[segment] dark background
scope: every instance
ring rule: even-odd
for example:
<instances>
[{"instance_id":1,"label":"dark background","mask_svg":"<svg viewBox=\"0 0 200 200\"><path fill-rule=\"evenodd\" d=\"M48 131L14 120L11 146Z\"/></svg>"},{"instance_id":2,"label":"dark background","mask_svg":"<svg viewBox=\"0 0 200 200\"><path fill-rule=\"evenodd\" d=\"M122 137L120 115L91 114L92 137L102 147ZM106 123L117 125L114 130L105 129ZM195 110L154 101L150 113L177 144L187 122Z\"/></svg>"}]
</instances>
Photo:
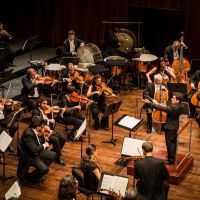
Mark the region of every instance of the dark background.
<instances>
[{"instance_id":1,"label":"dark background","mask_svg":"<svg viewBox=\"0 0 200 200\"><path fill-rule=\"evenodd\" d=\"M140 47L144 46L151 51L151 53L160 56L163 54L163 50L167 45L171 44L174 40L179 38L180 31L184 31L185 35L185 42L190 48L190 59L200 58L199 43L200 45L200 28L199 24L200 20L200 1L196 0L70 0L17 0L19 1L3 0L1 4L0 21L3 22L7 30L17 38L27 38L36 35L45 42L47 46L55 47L62 43L67 36L68 29L74 29L78 37L88 42L96 44L100 46L102 42L103 34L103 26L102 21L142 21L141 30ZM136 33L138 28L137 25L126 25L117 27L122 28L127 28ZM107 31L115 25L105 25L105 31Z\"/></svg>"}]
</instances>

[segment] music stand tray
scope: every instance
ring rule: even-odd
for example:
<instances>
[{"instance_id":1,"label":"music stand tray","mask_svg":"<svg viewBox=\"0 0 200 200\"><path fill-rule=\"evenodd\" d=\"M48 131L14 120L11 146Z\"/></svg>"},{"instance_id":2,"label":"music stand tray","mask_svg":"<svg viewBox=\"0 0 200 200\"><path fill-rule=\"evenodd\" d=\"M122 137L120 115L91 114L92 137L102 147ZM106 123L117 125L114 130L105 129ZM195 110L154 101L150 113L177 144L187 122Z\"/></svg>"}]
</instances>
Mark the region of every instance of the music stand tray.
<instances>
[{"instance_id":1,"label":"music stand tray","mask_svg":"<svg viewBox=\"0 0 200 200\"><path fill-rule=\"evenodd\" d=\"M69 62L70 63L74 63L72 64L77 65L79 64L79 58L77 57L67 56L63 56L65 57L62 57L60 61L60 65L64 65L67 66Z\"/></svg>"},{"instance_id":2,"label":"music stand tray","mask_svg":"<svg viewBox=\"0 0 200 200\"><path fill-rule=\"evenodd\" d=\"M134 132L134 138L135 136L135 132L144 122L144 120L143 119L139 119L131 116L129 116L126 114L125 114L121 116L118 120L114 122L114 125L120 127L124 129L129 130L129 137L131 137L131 132Z\"/></svg>"},{"instance_id":3,"label":"music stand tray","mask_svg":"<svg viewBox=\"0 0 200 200\"><path fill-rule=\"evenodd\" d=\"M109 104L111 105L108 105L104 114L103 117L109 117L109 115L112 115L112 131L111 140L102 142L105 143L110 143L116 146L116 143L114 143L118 140L116 139L114 139L113 135L114 131L113 133L113 128L114 114L117 113L122 103L122 101L118 101L120 102Z\"/></svg>"}]
</instances>

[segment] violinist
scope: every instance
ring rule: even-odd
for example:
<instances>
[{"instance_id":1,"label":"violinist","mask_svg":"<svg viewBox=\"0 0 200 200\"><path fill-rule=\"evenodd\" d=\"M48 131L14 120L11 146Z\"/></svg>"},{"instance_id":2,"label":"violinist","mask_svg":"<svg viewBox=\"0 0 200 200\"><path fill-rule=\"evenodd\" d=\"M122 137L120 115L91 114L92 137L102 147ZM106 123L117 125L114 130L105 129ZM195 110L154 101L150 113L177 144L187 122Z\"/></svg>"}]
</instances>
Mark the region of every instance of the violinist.
<instances>
[{"instance_id":1,"label":"violinist","mask_svg":"<svg viewBox=\"0 0 200 200\"><path fill-rule=\"evenodd\" d=\"M83 172L85 185L86 189L92 190L93 191L97 191L101 175L101 171L96 159L97 155L96 145L92 144L90 144L86 149L86 155L83 156L81 162L81 168Z\"/></svg>"},{"instance_id":2,"label":"violinist","mask_svg":"<svg viewBox=\"0 0 200 200\"><path fill-rule=\"evenodd\" d=\"M140 159L136 161L135 160L134 172L134 176L137 180L137 185L136 183L137 191L137 198L135 199L152 199L159 200L157 199L167 200L168 193L169 189L168 179L169 177L169 173L164 163L161 159L153 157L152 153L153 151L153 144L150 142L144 142L142 145L142 150L145 157L144 159Z\"/></svg>"},{"instance_id":3,"label":"violinist","mask_svg":"<svg viewBox=\"0 0 200 200\"><path fill-rule=\"evenodd\" d=\"M198 87L200 80L200 70L197 70L192 76L190 79L190 83L191 91L188 93L187 98L189 105L190 109L190 113L188 117L193 117L195 116L196 108L192 103L191 100L192 97L200 88L198 88Z\"/></svg>"},{"instance_id":4,"label":"violinist","mask_svg":"<svg viewBox=\"0 0 200 200\"><path fill-rule=\"evenodd\" d=\"M105 102L105 91L106 93L105 89L104 91L105 83L102 82L101 77L100 75L96 75L94 78L92 83L89 87L87 93L87 97L90 98L96 102L98 103L94 104L91 104L90 107L92 115L92 117L94 121L94 127L97 131L100 127L106 130L108 130L109 120L108 116L101 119L101 124L99 121L99 113L104 113L106 109L107 106ZM103 85L103 87L100 86Z\"/></svg>"},{"instance_id":5,"label":"violinist","mask_svg":"<svg viewBox=\"0 0 200 200\"><path fill-rule=\"evenodd\" d=\"M41 88L44 83L44 78L43 80L37 79L38 74L37 76L35 69L34 68L30 68L27 70L27 74L26 77L22 78L22 81L23 87L21 91L22 100L25 105L26 105L31 109L35 109L37 106L37 100L41 95Z\"/></svg>"},{"instance_id":6,"label":"violinist","mask_svg":"<svg viewBox=\"0 0 200 200\"><path fill-rule=\"evenodd\" d=\"M48 141L51 144L53 144L53 149L51 150L57 153L57 157L56 162L57 163L61 165L65 165L65 163L61 158L61 151L66 141L67 140L65 135L62 133L57 132L52 130L52 129L55 125L55 119L51 117L51 118L48 117L46 113L45 115L45 111L47 108L47 101L45 97L40 97L37 101L37 108L32 111L32 116L40 116L46 122L45 127L46 128L49 130L49 135L47 139ZM46 139L46 138L43 137L43 139Z\"/></svg>"},{"instance_id":7,"label":"violinist","mask_svg":"<svg viewBox=\"0 0 200 200\"><path fill-rule=\"evenodd\" d=\"M60 103L60 107L63 108L59 114L57 116L55 120L58 122L67 126L68 125L72 125L73 127L70 132L69 135L69 140L70 138L73 142L75 139L74 137L76 132L82 124L85 119L85 118L81 113L81 108L82 110L84 106L83 106L78 102L73 102L69 94L64 94L66 95L63 95ZM73 93L72 94L73 96Z\"/></svg>"},{"instance_id":8,"label":"violinist","mask_svg":"<svg viewBox=\"0 0 200 200\"><path fill-rule=\"evenodd\" d=\"M177 144L177 135L179 127L179 119L180 115L184 113L184 106L181 102L183 98L183 96L180 92L176 92L173 95L172 99L171 97L171 104L166 106L159 105L158 103L149 101L150 100L145 99L145 103L152 109L155 109L166 112L167 113L167 117L166 122L164 125L165 136L167 151L167 157L168 159L164 162L167 164L174 164L176 152Z\"/></svg>"},{"instance_id":9,"label":"violinist","mask_svg":"<svg viewBox=\"0 0 200 200\"><path fill-rule=\"evenodd\" d=\"M173 64L171 63L175 60L173 59L178 59L180 56L180 48L182 45L184 50L184 54L187 58L189 53L189 49L188 47L184 42L179 40L175 40L172 45L167 46L164 51L164 58L168 60L171 66Z\"/></svg>"},{"instance_id":10,"label":"violinist","mask_svg":"<svg viewBox=\"0 0 200 200\"><path fill-rule=\"evenodd\" d=\"M163 76L163 81L166 80L165 82L168 82L170 77L174 78L175 80L176 78L176 76L175 76L173 68L170 67L169 62L168 60L165 60L162 56L159 60L159 62L158 66L153 67L147 74L146 72L146 78L147 76L148 83L152 83L151 77L152 75L161 74L162 78Z\"/></svg>"},{"instance_id":11,"label":"violinist","mask_svg":"<svg viewBox=\"0 0 200 200\"><path fill-rule=\"evenodd\" d=\"M39 132L42 128L44 121L38 116L34 116L31 121L31 123L30 127L26 128L23 133L21 138L22 146L22 147L26 161L22 163L22 162L19 161L18 171L20 182L22 182L28 180L29 182L36 183L40 182L45 174L47 174L49 170L49 165L56 159L57 155L55 152L47 150L47 147L49 147L49 142L45 142L41 141L39 135L38 137ZM28 174L29 167L32 166L36 169L29 173Z\"/></svg>"},{"instance_id":12,"label":"violinist","mask_svg":"<svg viewBox=\"0 0 200 200\"><path fill-rule=\"evenodd\" d=\"M155 76L154 74L154 81L153 83L149 83L144 90L143 94L143 98L146 99L147 99L155 103L157 103L157 102L154 98L154 94L155 96L156 92L160 92L160 88L161 89L165 91L168 91L166 86L163 84L162 83L162 76L160 74L156 74ZM148 134L153 132L155 131L152 126L152 114L153 110L149 107L146 105L142 106L145 108L146 108L147 118L147 132Z\"/></svg>"}]
</instances>

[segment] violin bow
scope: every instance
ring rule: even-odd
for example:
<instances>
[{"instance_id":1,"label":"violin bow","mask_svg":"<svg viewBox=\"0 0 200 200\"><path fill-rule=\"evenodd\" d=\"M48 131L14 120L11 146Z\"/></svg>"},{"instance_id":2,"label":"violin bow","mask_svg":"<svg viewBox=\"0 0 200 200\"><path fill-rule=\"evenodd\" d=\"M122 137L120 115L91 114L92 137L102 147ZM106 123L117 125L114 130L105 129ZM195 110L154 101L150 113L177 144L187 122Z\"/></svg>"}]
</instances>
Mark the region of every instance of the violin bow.
<instances>
[{"instance_id":1,"label":"violin bow","mask_svg":"<svg viewBox=\"0 0 200 200\"><path fill-rule=\"evenodd\" d=\"M5 97L5 100L4 105L6 101L11 88L11 84L12 85L10 82L8 90Z\"/></svg>"},{"instance_id":2,"label":"violin bow","mask_svg":"<svg viewBox=\"0 0 200 200\"><path fill-rule=\"evenodd\" d=\"M51 107L52 109L51 114L52 120L54 116L53 115L53 94L51 92Z\"/></svg>"}]
</instances>

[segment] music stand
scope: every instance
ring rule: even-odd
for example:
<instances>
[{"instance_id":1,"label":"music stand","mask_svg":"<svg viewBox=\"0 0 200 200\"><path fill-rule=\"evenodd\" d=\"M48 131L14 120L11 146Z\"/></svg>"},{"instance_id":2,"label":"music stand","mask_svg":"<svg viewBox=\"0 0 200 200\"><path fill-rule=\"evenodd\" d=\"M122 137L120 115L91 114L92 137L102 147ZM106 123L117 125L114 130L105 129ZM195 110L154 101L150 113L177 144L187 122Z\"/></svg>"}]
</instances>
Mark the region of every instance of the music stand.
<instances>
[{"instance_id":1,"label":"music stand","mask_svg":"<svg viewBox=\"0 0 200 200\"><path fill-rule=\"evenodd\" d=\"M7 200L13 197L15 198L19 198L21 195L21 189L18 181L16 180L6 193L5 196L5 200Z\"/></svg>"},{"instance_id":2,"label":"music stand","mask_svg":"<svg viewBox=\"0 0 200 200\"><path fill-rule=\"evenodd\" d=\"M34 36L32 37L31 37L27 39L26 40L22 48L22 52L29 50L30 50L30 61L32 61L32 53L33 45L33 41L38 38L38 36Z\"/></svg>"},{"instance_id":3,"label":"music stand","mask_svg":"<svg viewBox=\"0 0 200 200\"><path fill-rule=\"evenodd\" d=\"M120 102L109 104L111 105L107 106L106 110L103 116L104 117L110 117L108 116L112 115L112 131L111 140L107 141L102 142L104 143L110 143L116 146L115 141L116 143L117 139L114 139L113 134L113 128L114 114L117 113L122 103L122 101L118 101Z\"/></svg>"},{"instance_id":4,"label":"music stand","mask_svg":"<svg viewBox=\"0 0 200 200\"><path fill-rule=\"evenodd\" d=\"M5 171L5 164L6 166L5 159L5 153L12 140L12 139L7 132L3 131L2 132L0 135L0 151L3 155L3 173L0 177L0 178L2 181L3 182L8 179L16 178L13 176L6 176Z\"/></svg>"},{"instance_id":5,"label":"music stand","mask_svg":"<svg viewBox=\"0 0 200 200\"><path fill-rule=\"evenodd\" d=\"M134 134L134 138L135 136L135 132L144 122L144 120L143 119L139 119L134 117L129 116L126 114L125 114L121 116L118 120L114 122L114 125L120 127L124 129L129 130L129 137L131 137L131 133L133 130Z\"/></svg>"},{"instance_id":6,"label":"music stand","mask_svg":"<svg viewBox=\"0 0 200 200\"><path fill-rule=\"evenodd\" d=\"M85 130L86 130L87 120L85 119L82 124L76 132L74 136L74 140L77 141L75 140L79 140L79 139L82 135ZM81 138L81 159L82 157L83 145L83 141Z\"/></svg>"},{"instance_id":7,"label":"music stand","mask_svg":"<svg viewBox=\"0 0 200 200\"><path fill-rule=\"evenodd\" d=\"M69 62L70 63L74 63L72 64L77 65L79 64L79 58L77 57L64 56L66 57L62 57L60 61L60 65L64 65L67 66Z\"/></svg>"}]
</instances>

